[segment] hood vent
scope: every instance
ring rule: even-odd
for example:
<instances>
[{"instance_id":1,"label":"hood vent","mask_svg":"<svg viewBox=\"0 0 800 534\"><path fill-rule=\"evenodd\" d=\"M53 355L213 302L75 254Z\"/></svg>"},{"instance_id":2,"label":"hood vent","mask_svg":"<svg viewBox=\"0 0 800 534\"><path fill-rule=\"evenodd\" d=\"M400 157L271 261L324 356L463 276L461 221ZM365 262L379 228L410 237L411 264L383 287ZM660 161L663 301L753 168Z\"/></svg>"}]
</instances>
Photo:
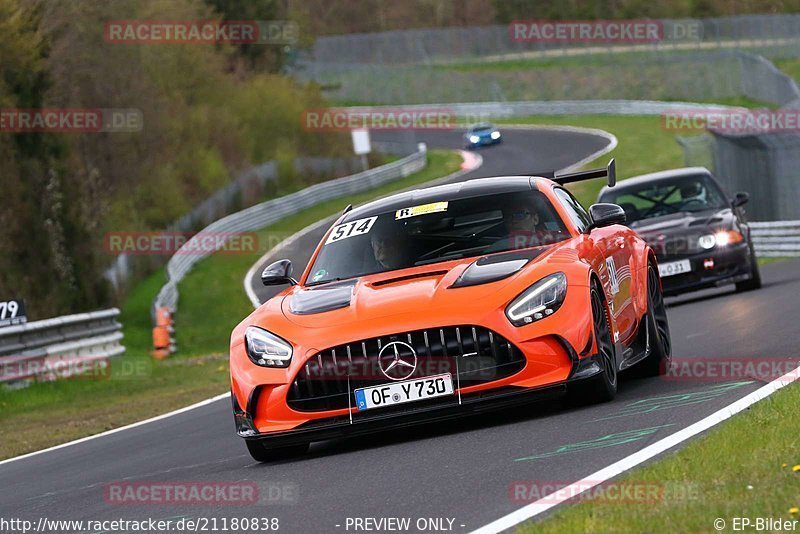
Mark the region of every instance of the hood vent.
<instances>
[{"instance_id":1,"label":"hood vent","mask_svg":"<svg viewBox=\"0 0 800 534\"><path fill-rule=\"evenodd\" d=\"M334 282L316 287L299 289L290 297L290 309L293 314L302 315L321 313L342 308L349 306L352 299L353 291L358 279L339 282Z\"/></svg>"},{"instance_id":2,"label":"hood vent","mask_svg":"<svg viewBox=\"0 0 800 534\"><path fill-rule=\"evenodd\" d=\"M702 226L724 222L724 218L717 216L713 216L707 219L699 219L691 222L688 226Z\"/></svg>"},{"instance_id":3,"label":"hood vent","mask_svg":"<svg viewBox=\"0 0 800 534\"><path fill-rule=\"evenodd\" d=\"M434 271L415 274L386 279L374 282L370 285L374 287L380 287L396 283L423 278L443 276L447 274L448 270L440 270L438 271Z\"/></svg>"}]
</instances>

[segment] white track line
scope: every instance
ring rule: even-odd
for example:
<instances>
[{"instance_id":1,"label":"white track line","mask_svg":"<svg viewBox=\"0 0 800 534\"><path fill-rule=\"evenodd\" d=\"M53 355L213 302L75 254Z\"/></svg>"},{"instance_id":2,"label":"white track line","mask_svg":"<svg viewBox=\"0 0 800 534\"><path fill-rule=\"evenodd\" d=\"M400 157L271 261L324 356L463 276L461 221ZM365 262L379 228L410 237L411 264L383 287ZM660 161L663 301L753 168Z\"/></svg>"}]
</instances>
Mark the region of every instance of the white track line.
<instances>
[{"instance_id":1,"label":"white track line","mask_svg":"<svg viewBox=\"0 0 800 534\"><path fill-rule=\"evenodd\" d=\"M12 458L0 461L0 465L9 463L52 451L78 444L117 433L180 414L212 403L229 397L230 393L224 393L183 408L148 419L117 428L97 434L89 436L41 450L25 454Z\"/></svg>"},{"instance_id":2,"label":"white track line","mask_svg":"<svg viewBox=\"0 0 800 534\"><path fill-rule=\"evenodd\" d=\"M524 521L531 519L572 498L639 465L665 451L697 435L722 422L798 379L800 375L796 369L788 373L703 419L596 472L572 484L523 507L476 530L471 534L492 534L501 532L511 528Z\"/></svg>"}]
</instances>

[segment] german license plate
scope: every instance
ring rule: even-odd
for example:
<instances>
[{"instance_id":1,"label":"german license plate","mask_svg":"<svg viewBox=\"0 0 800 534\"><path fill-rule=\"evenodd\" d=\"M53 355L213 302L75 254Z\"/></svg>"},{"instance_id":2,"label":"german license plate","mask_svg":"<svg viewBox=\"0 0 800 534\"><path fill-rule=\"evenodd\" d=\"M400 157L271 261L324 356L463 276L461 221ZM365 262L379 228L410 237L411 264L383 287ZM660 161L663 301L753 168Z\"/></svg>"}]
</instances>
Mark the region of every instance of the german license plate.
<instances>
[{"instance_id":1,"label":"german license plate","mask_svg":"<svg viewBox=\"0 0 800 534\"><path fill-rule=\"evenodd\" d=\"M452 378L449 373L416 379L402 381L366 388L361 388L354 391L357 409L361 411L376 408L389 406L454 394Z\"/></svg>"},{"instance_id":2,"label":"german license plate","mask_svg":"<svg viewBox=\"0 0 800 534\"><path fill-rule=\"evenodd\" d=\"M680 261L670 262L664 263L659 265L659 271L662 278L676 275L686 273L691 271L691 264L689 260L682 260Z\"/></svg>"}]
</instances>

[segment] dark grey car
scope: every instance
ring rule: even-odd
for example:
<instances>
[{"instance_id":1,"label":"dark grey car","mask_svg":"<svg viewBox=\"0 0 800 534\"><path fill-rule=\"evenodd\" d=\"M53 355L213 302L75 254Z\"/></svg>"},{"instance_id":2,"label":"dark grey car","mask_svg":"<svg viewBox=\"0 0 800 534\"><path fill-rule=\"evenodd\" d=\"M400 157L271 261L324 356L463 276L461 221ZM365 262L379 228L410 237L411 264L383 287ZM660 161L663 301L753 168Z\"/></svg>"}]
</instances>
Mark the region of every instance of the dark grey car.
<instances>
[{"instance_id":1,"label":"dark grey car","mask_svg":"<svg viewBox=\"0 0 800 534\"><path fill-rule=\"evenodd\" d=\"M670 295L735 283L738 291L745 291L761 287L760 275L743 206L749 199L748 193L738 193L731 199L710 172L702 166L665 171L644 175L620 182L613 189L605 188L600 192L599 202L619 204L626 212L628 226L637 231L651 246L657 254L664 293Z\"/></svg>"}]
</instances>

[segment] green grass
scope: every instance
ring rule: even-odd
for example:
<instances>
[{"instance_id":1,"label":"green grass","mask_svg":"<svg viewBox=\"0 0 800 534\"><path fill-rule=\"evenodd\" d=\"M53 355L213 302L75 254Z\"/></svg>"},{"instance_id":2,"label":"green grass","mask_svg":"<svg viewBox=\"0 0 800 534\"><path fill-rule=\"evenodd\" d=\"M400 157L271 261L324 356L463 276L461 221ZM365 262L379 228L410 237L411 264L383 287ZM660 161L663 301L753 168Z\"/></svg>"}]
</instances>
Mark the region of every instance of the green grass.
<instances>
[{"instance_id":1,"label":"green grass","mask_svg":"<svg viewBox=\"0 0 800 534\"><path fill-rule=\"evenodd\" d=\"M759 257L758 260L759 265L766 265L792 259L791 257Z\"/></svg>"},{"instance_id":2,"label":"green grass","mask_svg":"<svg viewBox=\"0 0 800 534\"><path fill-rule=\"evenodd\" d=\"M637 502L619 503L587 501L561 509L548 519L523 525L519 532L541 534L571 532L604 533L633 532L714 532L713 520L720 517L728 523L727 531L732 531L732 517L800 519L800 512L791 513L790 509L800 506L800 465L795 472L792 467L800 464L800 450L797 446L797 438L800 434L800 420L797 416L797 407L800 403L800 385L790 385L724 423L703 437L656 463L633 471L618 481L625 483L655 483L662 488L691 489L687 497L670 498L669 492L655 502Z\"/></svg>"},{"instance_id":3,"label":"green grass","mask_svg":"<svg viewBox=\"0 0 800 534\"><path fill-rule=\"evenodd\" d=\"M800 59L796 58L789 59L774 59L773 62L777 68L778 68L782 71L796 80L800 80Z\"/></svg>"},{"instance_id":4,"label":"green grass","mask_svg":"<svg viewBox=\"0 0 800 534\"><path fill-rule=\"evenodd\" d=\"M79 378L33 384L27 388L15 391L0 389L0 459L8 458L114 428L176 409L226 391L229 386L227 353L230 330L253 309L244 293L242 282L245 271L266 251L262 249L247 255L215 255L200 262L179 286L181 295L176 321L178 353L163 361L156 361L150 356L151 342L150 303L164 281L164 270L159 271L134 288L123 306L120 320L124 326L126 353L113 361L111 371L102 379ZM288 218L259 232L259 236L274 235L287 236L320 219L336 213L349 203L358 204L391 192L427 182L458 170L461 160L457 152L432 150L428 154L428 165L424 170L369 192L324 203Z\"/></svg>"}]
</instances>

